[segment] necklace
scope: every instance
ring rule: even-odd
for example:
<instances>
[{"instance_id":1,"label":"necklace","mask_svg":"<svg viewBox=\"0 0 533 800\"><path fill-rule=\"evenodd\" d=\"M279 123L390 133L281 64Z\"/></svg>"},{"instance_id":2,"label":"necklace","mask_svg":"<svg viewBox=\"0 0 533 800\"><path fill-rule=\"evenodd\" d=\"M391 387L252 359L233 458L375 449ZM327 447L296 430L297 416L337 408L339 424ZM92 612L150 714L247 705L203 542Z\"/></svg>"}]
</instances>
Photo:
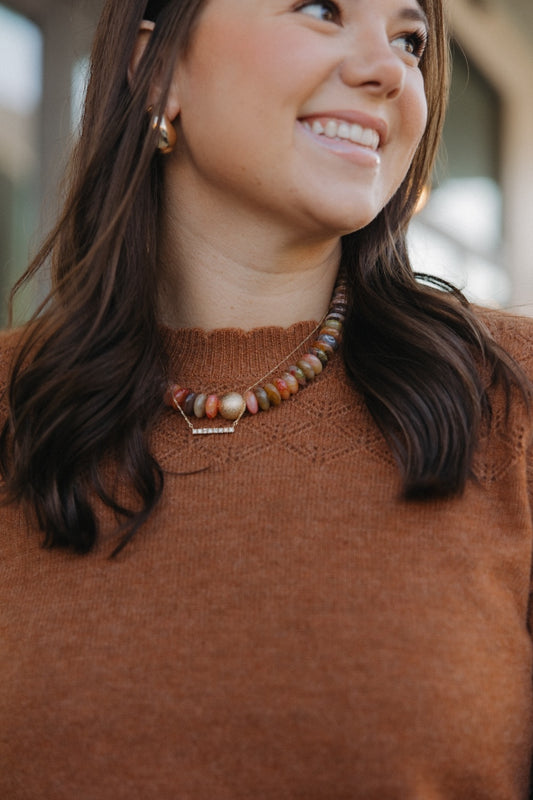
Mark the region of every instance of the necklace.
<instances>
[{"instance_id":1,"label":"necklace","mask_svg":"<svg viewBox=\"0 0 533 800\"><path fill-rule=\"evenodd\" d=\"M335 286L328 311L319 323L296 348L264 375L252 384L243 392L232 391L220 397L215 393L196 392L172 382L168 383L164 399L166 405L178 411L185 420L193 435L225 435L234 433L240 421L246 412L254 416L260 411L265 411L279 406L315 379L321 373L340 345L347 306L346 280L339 278ZM220 417L232 424L215 427L195 427L190 419L213 419ZM267 380L295 356L312 339L312 344L302 354L277 377Z\"/></svg>"}]
</instances>

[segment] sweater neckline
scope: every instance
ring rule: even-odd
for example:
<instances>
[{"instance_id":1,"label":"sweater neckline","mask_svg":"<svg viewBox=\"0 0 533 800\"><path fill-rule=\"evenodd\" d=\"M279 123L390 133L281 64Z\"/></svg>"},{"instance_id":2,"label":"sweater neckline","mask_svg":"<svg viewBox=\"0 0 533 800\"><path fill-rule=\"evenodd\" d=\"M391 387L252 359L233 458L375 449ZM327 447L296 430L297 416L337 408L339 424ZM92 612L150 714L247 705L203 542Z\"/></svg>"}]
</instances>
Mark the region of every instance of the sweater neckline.
<instances>
[{"instance_id":1,"label":"sweater neckline","mask_svg":"<svg viewBox=\"0 0 533 800\"><path fill-rule=\"evenodd\" d=\"M166 326L160 326L161 337L167 360L168 378L173 381L194 391L217 392L242 391L272 370L308 337L318 325L317 321L309 320L295 323L287 328L276 326L259 327L247 331L236 328L215 329L208 331L197 328L174 329ZM291 363L308 349L312 336L291 359Z\"/></svg>"}]
</instances>

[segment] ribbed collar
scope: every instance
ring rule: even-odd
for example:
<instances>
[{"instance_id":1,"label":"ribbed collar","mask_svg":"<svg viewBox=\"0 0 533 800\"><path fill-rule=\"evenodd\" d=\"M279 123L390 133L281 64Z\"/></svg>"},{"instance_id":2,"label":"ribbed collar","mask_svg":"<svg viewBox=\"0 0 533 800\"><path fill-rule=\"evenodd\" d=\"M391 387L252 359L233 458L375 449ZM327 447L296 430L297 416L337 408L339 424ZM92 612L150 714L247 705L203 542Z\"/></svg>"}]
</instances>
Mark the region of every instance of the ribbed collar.
<instances>
[{"instance_id":1,"label":"ribbed collar","mask_svg":"<svg viewBox=\"0 0 533 800\"><path fill-rule=\"evenodd\" d=\"M275 376L290 364L285 362L289 354L317 327L317 321L297 322L288 328L266 327L245 331L238 329L221 329L207 332L199 329L172 329L162 325L161 331L164 348L168 358L168 378L194 391L214 392L243 391L260 379L280 362L284 362ZM307 350L314 338L312 336L290 360L291 364Z\"/></svg>"}]
</instances>

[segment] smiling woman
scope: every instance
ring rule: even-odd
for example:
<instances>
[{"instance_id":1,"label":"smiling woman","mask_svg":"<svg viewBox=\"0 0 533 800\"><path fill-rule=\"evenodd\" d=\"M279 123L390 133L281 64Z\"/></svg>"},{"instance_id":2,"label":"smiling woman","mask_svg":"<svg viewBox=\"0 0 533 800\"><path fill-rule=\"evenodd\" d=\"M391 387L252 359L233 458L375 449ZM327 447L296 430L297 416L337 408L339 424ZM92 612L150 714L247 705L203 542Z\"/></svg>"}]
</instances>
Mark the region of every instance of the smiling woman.
<instances>
[{"instance_id":1,"label":"smiling woman","mask_svg":"<svg viewBox=\"0 0 533 800\"><path fill-rule=\"evenodd\" d=\"M61 218L18 288L51 260L54 286L33 320L1 338L0 379L5 390L1 413L0 605L4 646L0 656L0 795L15 800L142 798L212 800L479 798L526 800L532 745L532 650L528 622L533 531L528 494L532 355L531 322L471 307L453 287L413 274L405 245L407 226L433 165L446 103L447 43L441 0L343 0L339 3L239 0L106 0L95 42L80 140L71 164L70 189Z\"/></svg>"},{"instance_id":2,"label":"smiling woman","mask_svg":"<svg viewBox=\"0 0 533 800\"><path fill-rule=\"evenodd\" d=\"M272 258L273 231L283 249L283 262L297 262L290 248L315 242L314 269L329 270L329 280L337 272L339 235L364 227L375 218L398 188L408 169L426 125L426 101L419 59L406 39L426 39L426 25L394 3L347 3L345 11L319 15L334 4L246 4L226 1L208 4L187 53L178 66L170 88L166 109L172 119L180 114L180 133L176 156L168 166L169 204L173 226L181 219L180 209L217 239L238 220L239 249L244 234L253 248L262 240L263 264L254 264L261 271L277 270L279 256ZM362 126L362 144L338 135L341 123ZM260 322L294 322L296 309L272 321L270 301ZM168 292L174 314L173 323L191 322L178 312L176 292ZM239 302L238 318L217 319L218 324L243 324ZM321 122L324 134L306 130L305 123ZM312 315L323 314L323 297L308 312ZM380 139L375 148L365 142L368 137ZM182 247L181 237L171 237L178 245Z\"/></svg>"}]
</instances>

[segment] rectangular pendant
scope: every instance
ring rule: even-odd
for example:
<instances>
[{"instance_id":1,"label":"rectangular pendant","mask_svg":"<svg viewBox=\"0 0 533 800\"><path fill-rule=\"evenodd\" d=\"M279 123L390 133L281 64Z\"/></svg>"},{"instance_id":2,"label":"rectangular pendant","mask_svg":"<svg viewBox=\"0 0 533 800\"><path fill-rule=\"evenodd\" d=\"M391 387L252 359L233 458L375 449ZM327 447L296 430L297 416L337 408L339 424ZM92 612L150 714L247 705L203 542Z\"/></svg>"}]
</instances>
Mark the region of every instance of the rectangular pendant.
<instances>
[{"instance_id":1,"label":"rectangular pendant","mask_svg":"<svg viewBox=\"0 0 533 800\"><path fill-rule=\"evenodd\" d=\"M228 427L210 428L200 428L192 430L193 435L216 435L233 434L235 431L235 426L226 426Z\"/></svg>"}]
</instances>

